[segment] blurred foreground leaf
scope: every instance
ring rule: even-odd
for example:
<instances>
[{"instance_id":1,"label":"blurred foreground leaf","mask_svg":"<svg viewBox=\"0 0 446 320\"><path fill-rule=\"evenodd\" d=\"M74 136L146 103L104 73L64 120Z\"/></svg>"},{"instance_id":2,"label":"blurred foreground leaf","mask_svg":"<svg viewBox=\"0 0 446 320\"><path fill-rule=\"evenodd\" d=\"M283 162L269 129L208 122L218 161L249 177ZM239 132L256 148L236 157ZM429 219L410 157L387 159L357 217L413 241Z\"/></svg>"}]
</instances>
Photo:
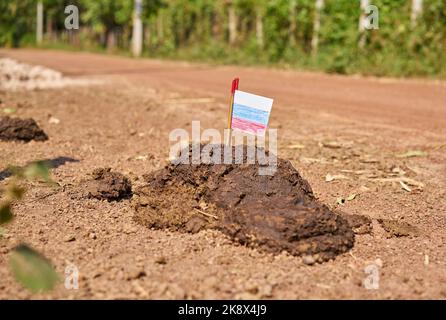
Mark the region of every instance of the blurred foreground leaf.
<instances>
[{"instance_id":1,"label":"blurred foreground leaf","mask_svg":"<svg viewBox=\"0 0 446 320\"><path fill-rule=\"evenodd\" d=\"M11 199L18 200L22 199L25 192L25 189L15 184L12 184L11 186L7 188L7 194L10 198Z\"/></svg>"},{"instance_id":2,"label":"blurred foreground leaf","mask_svg":"<svg viewBox=\"0 0 446 320\"><path fill-rule=\"evenodd\" d=\"M25 178L30 179L41 179L45 181L46 182L51 182L50 174L48 164L44 161L36 161L27 166L23 169L23 174Z\"/></svg>"},{"instance_id":3,"label":"blurred foreground leaf","mask_svg":"<svg viewBox=\"0 0 446 320\"><path fill-rule=\"evenodd\" d=\"M0 203L0 225L10 222L13 218L13 214L11 208L11 204L9 203Z\"/></svg>"},{"instance_id":4,"label":"blurred foreground leaf","mask_svg":"<svg viewBox=\"0 0 446 320\"><path fill-rule=\"evenodd\" d=\"M55 271L51 264L47 259L28 246L23 244L15 248L10 257L10 265L16 280L22 285L33 292L45 291L53 288L59 280L59 276Z\"/></svg>"}]
</instances>

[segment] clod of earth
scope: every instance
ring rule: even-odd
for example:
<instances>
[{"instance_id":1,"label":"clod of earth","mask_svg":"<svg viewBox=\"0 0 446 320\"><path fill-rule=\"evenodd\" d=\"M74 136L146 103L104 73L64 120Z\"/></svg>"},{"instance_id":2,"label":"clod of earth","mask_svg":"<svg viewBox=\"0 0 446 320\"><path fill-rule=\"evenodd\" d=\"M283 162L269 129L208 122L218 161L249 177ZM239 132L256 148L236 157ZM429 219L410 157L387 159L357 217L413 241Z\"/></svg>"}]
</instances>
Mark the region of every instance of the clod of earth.
<instances>
[{"instance_id":1,"label":"clod of earth","mask_svg":"<svg viewBox=\"0 0 446 320\"><path fill-rule=\"evenodd\" d=\"M418 236L420 233L419 229L405 222L400 222L395 220L385 219L378 219L378 221L385 231L386 231L389 238L394 237Z\"/></svg>"},{"instance_id":2,"label":"clod of earth","mask_svg":"<svg viewBox=\"0 0 446 320\"><path fill-rule=\"evenodd\" d=\"M0 140L11 141L23 141L28 142L32 140L39 141L43 141L48 140L48 136L37 124L34 119L23 119L7 117L2 117L0 120Z\"/></svg>"},{"instance_id":3,"label":"clod of earth","mask_svg":"<svg viewBox=\"0 0 446 320\"><path fill-rule=\"evenodd\" d=\"M274 253L286 251L293 255L311 255L318 261L325 261L349 250L354 244L354 233L346 220L315 199L310 185L287 160L278 159L276 172L273 176L258 175L259 163L247 164L246 153L249 147L243 146L244 164L222 164L202 163L197 165L187 164L169 164L164 168L144 176L145 184L136 190L132 201L135 212L135 220L148 227L160 229L165 228L178 231L195 233L205 228L216 228L239 243ZM233 159L237 148L242 146L232 147ZM191 146L189 146L189 161L191 158Z\"/></svg>"},{"instance_id":4,"label":"clod of earth","mask_svg":"<svg viewBox=\"0 0 446 320\"><path fill-rule=\"evenodd\" d=\"M100 168L94 170L92 174L92 179L84 182L81 187L85 190L87 198L94 198L102 200L109 200L107 201L119 200L131 197L132 193L132 188L130 180L127 177L120 173L115 172L111 172L111 168Z\"/></svg>"},{"instance_id":5,"label":"clod of earth","mask_svg":"<svg viewBox=\"0 0 446 320\"><path fill-rule=\"evenodd\" d=\"M350 227L351 227L355 234L371 234L373 230L372 224L372 220L367 216L355 214L351 214L339 213L347 221Z\"/></svg>"}]
</instances>

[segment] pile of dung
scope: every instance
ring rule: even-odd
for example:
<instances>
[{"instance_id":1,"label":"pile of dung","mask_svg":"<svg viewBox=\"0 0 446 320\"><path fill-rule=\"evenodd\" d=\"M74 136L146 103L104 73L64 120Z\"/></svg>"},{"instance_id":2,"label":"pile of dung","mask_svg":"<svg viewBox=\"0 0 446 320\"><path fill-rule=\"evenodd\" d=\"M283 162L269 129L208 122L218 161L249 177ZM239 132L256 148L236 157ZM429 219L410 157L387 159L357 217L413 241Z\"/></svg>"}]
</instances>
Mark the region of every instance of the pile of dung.
<instances>
[{"instance_id":1,"label":"pile of dung","mask_svg":"<svg viewBox=\"0 0 446 320\"><path fill-rule=\"evenodd\" d=\"M43 141L48 140L48 136L37 124L34 119L23 119L7 117L2 117L0 120L0 140L9 141L23 141L28 142L32 140L39 141Z\"/></svg>"},{"instance_id":2,"label":"pile of dung","mask_svg":"<svg viewBox=\"0 0 446 320\"><path fill-rule=\"evenodd\" d=\"M285 251L293 255L312 255L316 261L325 261L349 250L354 244L354 234L346 220L315 199L310 185L287 160L277 159L277 171L272 175L259 175L260 163L246 164L246 156L242 164L196 164L170 164L164 168L144 176L145 184L136 190L133 200L136 221L150 228L167 229L194 233L206 228L218 229L239 243L274 253ZM249 146L232 147L233 156L236 148L243 148L245 156ZM191 149L189 145L189 160L191 157Z\"/></svg>"},{"instance_id":3,"label":"pile of dung","mask_svg":"<svg viewBox=\"0 0 446 320\"><path fill-rule=\"evenodd\" d=\"M115 201L130 198L132 194L132 188L130 180L122 174L117 172L112 172L110 168L99 168L95 169L91 175L93 179L85 181L82 185L86 197L90 198L94 198L102 200Z\"/></svg>"}]
</instances>

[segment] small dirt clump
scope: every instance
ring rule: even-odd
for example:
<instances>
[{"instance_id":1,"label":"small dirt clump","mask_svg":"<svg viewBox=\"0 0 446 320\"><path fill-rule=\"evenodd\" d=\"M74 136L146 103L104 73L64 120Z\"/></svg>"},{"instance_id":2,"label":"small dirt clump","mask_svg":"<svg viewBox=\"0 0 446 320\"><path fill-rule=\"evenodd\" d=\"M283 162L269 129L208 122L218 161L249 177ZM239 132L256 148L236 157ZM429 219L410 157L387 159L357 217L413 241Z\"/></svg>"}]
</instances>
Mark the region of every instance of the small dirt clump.
<instances>
[{"instance_id":1,"label":"small dirt clump","mask_svg":"<svg viewBox=\"0 0 446 320\"><path fill-rule=\"evenodd\" d=\"M354 233L346 220L315 199L310 185L287 160L277 159L277 171L272 175L259 175L259 169L262 165L257 161L248 165L246 155L249 147L243 147L243 164L235 164L236 149L242 146L232 147L232 164L203 163L199 164L171 164L160 170L144 176L145 184L136 190L133 205L135 209L135 220L151 228L175 230L194 233L206 228L218 229L235 241L251 247L258 247L269 252L278 253L285 251L293 255L311 255L317 261L325 261L349 250L354 245ZM189 145L189 161L192 157L192 147Z\"/></svg>"},{"instance_id":2,"label":"small dirt clump","mask_svg":"<svg viewBox=\"0 0 446 320\"><path fill-rule=\"evenodd\" d=\"M0 140L9 141L23 141L28 142L32 140L39 141L43 141L48 140L48 136L37 124L34 119L23 119L7 117L2 117L0 120Z\"/></svg>"},{"instance_id":3,"label":"small dirt clump","mask_svg":"<svg viewBox=\"0 0 446 320\"><path fill-rule=\"evenodd\" d=\"M355 214L348 214L339 212L342 216L348 223L350 227L351 227L355 234L361 235L364 234L371 234L373 230L372 224L372 220L367 216Z\"/></svg>"},{"instance_id":4,"label":"small dirt clump","mask_svg":"<svg viewBox=\"0 0 446 320\"><path fill-rule=\"evenodd\" d=\"M115 201L131 197L132 193L132 188L130 180L122 174L117 172L112 172L110 168L99 168L95 169L91 175L92 179L85 182L82 186L84 189L88 198L94 198L102 200Z\"/></svg>"},{"instance_id":5,"label":"small dirt clump","mask_svg":"<svg viewBox=\"0 0 446 320\"><path fill-rule=\"evenodd\" d=\"M401 222L396 220L386 219L378 219L378 222L387 233L388 238L397 237L402 237L417 236L421 233L420 232L417 228L405 222Z\"/></svg>"}]
</instances>

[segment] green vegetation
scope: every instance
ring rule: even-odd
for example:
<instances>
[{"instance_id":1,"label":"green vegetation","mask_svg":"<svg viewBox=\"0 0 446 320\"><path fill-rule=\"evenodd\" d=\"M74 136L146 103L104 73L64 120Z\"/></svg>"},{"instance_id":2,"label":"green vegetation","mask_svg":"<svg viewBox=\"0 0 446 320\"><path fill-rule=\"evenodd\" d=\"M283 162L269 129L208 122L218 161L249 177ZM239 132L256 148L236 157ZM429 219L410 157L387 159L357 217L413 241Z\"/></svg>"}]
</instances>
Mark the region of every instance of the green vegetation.
<instances>
[{"instance_id":1,"label":"green vegetation","mask_svg":"<svg viewBox=\"0 0 446 320\"><path fill-rule=\"evenodd\" d=\"M47 259L30 247L22 243L21 245L17 246L11 254L10 261L10 265L13 272L14 276L18 282L31 291L35 292L51 290L59 280L59 276L54 270L51 264Z\"/></svg>"},{"instance_id":2,"label":"green vegetation","mask_svg":"<svg viewBox=\"0 0 446 320\"><path fill-rule=\"evenodd\" d=\"M33 249L25 244L20 244L11 253L9 262L14 276L19 283L33 292L43 291L52 289L59 280L59 277L48 260ZM8 182L3 192L0 201L0 226L10 223L14 217L12 210L13 203L22 199L26 191L20 184L21 181L27 179L31 180L40 179L47 183L51 183L48 166L44 161L37 161L23 168L11 168L12 176ZM0 229L0 238L7 231Z\"/></svg>"},{"instance_id":3,"label":"green vegetation","mask_svg":"<svg viewBox=\"0 0 446 320\"><path fill-rule=\"evenodd\" d=\"M412 0L370 0L370 4L379 7L379 29L366 31L364 46L358 45L361 35L358 26L361 13L360 0L325 0L320 16L319 42L317 52L312 44L315 35L314 24L316 13L315 0L143 0L144 56L224 63L277 65L339 73L359 73L383 76L425 76L446 77L446 0L424 0L423 9L415 24L411 20ZM133 0L45 0L45 46L54 47L68 46L83 50L96 50L100 48L114 52L129 51L132 33ZM36 0L3 0L0 4L0 45L7 46L34 45ZM81 17L81 29L77 31L64 31L64 7L69 4L78 5Z\"/></svg>"}]
</instances>

